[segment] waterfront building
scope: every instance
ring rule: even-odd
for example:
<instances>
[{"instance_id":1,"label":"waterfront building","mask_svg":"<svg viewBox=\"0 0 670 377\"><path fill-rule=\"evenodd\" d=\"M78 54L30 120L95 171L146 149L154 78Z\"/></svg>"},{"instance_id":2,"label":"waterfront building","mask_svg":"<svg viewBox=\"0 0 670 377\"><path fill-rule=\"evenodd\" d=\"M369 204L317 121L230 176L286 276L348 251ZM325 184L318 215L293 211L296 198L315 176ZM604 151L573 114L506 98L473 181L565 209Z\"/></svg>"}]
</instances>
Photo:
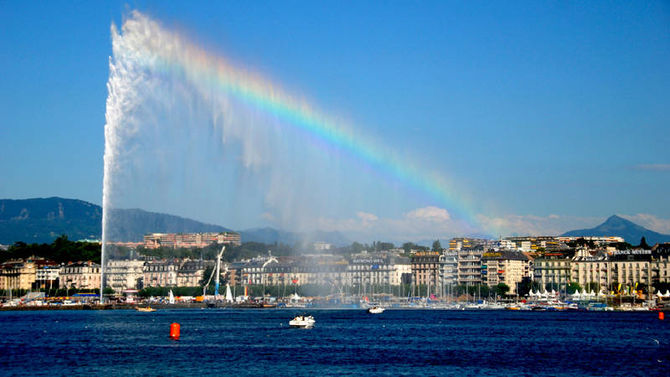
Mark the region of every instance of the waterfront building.
<instances>
[{"instance_id":1,"label":"waterfront building","mask_svg":"<svg viewBox=\"0 0 670 377\"><path fill-rule=\"evenodd\" d=\"M607 253L601 250L590 251L585 249L581 249L576 252L575 256L572 260L571 267L571 280L579 284L588 291L596 291L596 293L600 291L607 292L611 283L610 262Z\"/></svg>"},{"instance_id":2,"label":"waterfront building","mask_svg":"<svg viewBox=\"0 0 670 377\"><path fill-rule=\"evenodd\" d=\"M36 260L36 277L33 289L51 289L59 287L59 278L61 266L55 262L43 259L44 260Z\"/></svg>"},{"instance_id":3,"label":"waterfront building","mask_svg":"<svg viewBox=\"0 0 670 377\"><path fill-rule=\"evenodd\" d=\"M298 283L298 277L293 274L296 269L297 262L294 258L284 257L279 257L267 264L264 268L265 277L264 280L268 285L281 286L285 287ZM296 283L292 283L295 279Z\"/></svg>"},{"instance_id":4,"label":"waterfront building","mask_svg":"<svg viewBox=\"0 0 670 377\"><path fill-rule=\"evenodd\" d=\"M652 249L653 257L652 261L651 278L652 285L665 282L670 282L670 243L656 244Z\"/></svg>"},{"instance_id":5,"label":"waterfront building","mask_svg":"<svg viewBox=\"0 0 670 377\"><path fill-rule=\"evenodd\" d=\"M394 269L391 278L391 285L396 286L403 284L407 284L411 283L411 278L412 274L411 267L411 262L410 258L399 256L394 253L395 255L392 262L391 262Z\"/></svg>"},{"instance_id":6,"label":"waterfront building","mask_svg":"<svg viewBox=\"0 0 670 377\"><path fill-rule=\"evenodd\" d=\"M517 251L502 250L498 251L491 251L483 253L481 265L482 283L492 287L502 283L507 285L510 289L509 294L516 294L518 285L525 278L530 277L530 261L528 257L522 253Z\"/></svg>"},{"instance_id":7,"label":"waterfront building","mask_svg":"<svg viewBox=\"0 0 670 377\"><path fill-rule=\"evenodd\" d=\"M266 269L269 265L278 263L277 258L270 255L266 256L259 256L248 261L242 268L242 284L257 285L263 285L268 282Z\"/></svg>"},{"instance_id":8,"label":"waterfront building","mask_svg":"<svg viewBox=\"0 0 670 377\"><path fill-rule=\"evenodd\" d=\"M579 251L573 259L571 265L571 281L576 283L585 288L597 285L597 289L606 292L627 292L644 287L649 290L654 281L653 266L658 265L658 260L654 260L651 250L634 249L636 250L595 251L589 252L583 250Z\"/></svg>"},{"instance_id":9,"label":"waterfront building","mask_svg":"<svg viewBox=\"0 0 670 377\"><path fill-rule=\"evenodd\" d=\"M322 255L306 256L301 257L295 265L298 270L297 277L301 284L312 284L324 286L330 286L335 291L341 291L343 286L347 284L347 268L349 263L343 256L327 255Z\"/></svg>"},{"instance_id":10,"label":"waterfront building","mask_svg":"<svg viewBox=\"0 0 670 377\"><path fill-rule=\"evenodd\" d=\"M263 285L267 286L314 285L328 286L332 287L333 291L342 292L345 285L350 284L347 272L348 263L343 257L328 255L293 257L275 257L269 256L258 257L242 262L238 262L231 264L228 277L232 285Z\"/></svg>"},{"instance_id":11,"label":"waterfront building","mask_svg":"<svg viewBox=\"0 0 670 377\"><path fill-rule=\"evenodd\" d=\"M25 260L21 259L16 260L12 260L5 262L0 265L0 290L17 289L26 290L30 290L33 286L36 280L36 264L33 258Z\"/></svg>"},{"instance_id":12,"label":"waterfront building","mask_svg":"<svg viewBox=\"0 0 670 377\"><path fill-rule=\"evenodd\" d=\"M609 266L610 282L608 285L609 290L622 292L622 289L629 293L633 290L641 289L643 285L651 292L651 278L652 254L651 250L634 249L632 250L620 250L608 252L610 260Z\"/></svg>"},{"instance_id":13,"label":"waterfront building","mask_svg":"<svg viewBox=\"0 0 670 377\"><path fill-rule=\"evenodd\" d=\"M151 260L144 263L143 270L143 287L173 287L177 286L177 278L179 266L179 260Z\"/></svg>"},{"instance_id":14,"label":"waterfront building","mask_svg":"<svg viewBox=\"0 0 670 377\"><path fill-rule=\"evenodd\" d=\"M439 260L439 283L441 295L444 295L447 289L458 284L458 252L454 250L443 250L440 255Z\"/></svg>"},{"instance_id":15,"label":"waterfront building","mask_svg":"<svg viewBox=\"0 0 670 377\"><path fill-rule=\"evenodd\" d=\"M100 289L100 278L101 276L100 265L89 261L85 262L81 262L69 263L61 267L59 273L59 284L61 288L94 289Z\"/></svg>"},{"instance_id":16,"label":"waterfront building","mask_svg":"<svg viewBox=\"0 0 670 377\"><path fill-rule=\"evenodd\" d=\"M438 284L439 278L440 252L436 251L423 251L421 252L417 252L411 255L412 283L416 286L427 286L427 295L434 294L439 288Z\"/></svg>"},{"instance_id":17,"label":"waterfront building","mask_svg":"<svg viewBox=\"0 0 670 377\"><path fill-rule=\"evenodd\" d=\"M353 287L362 288L362 292L368 292L367 286L388 286L401 284L403 274L411 273L412 268L408 258L400 257L392 253L385 252L369 253L364 252L359 254L352 255L351 259L346 269L346 284Z\"/></svg>"},{"instance_id":18,"label":"waterfront building","mask_svg":"<svg viewBox=\"0 0 670 377\"><path fill-rule=\"evenodd\" d=\"M144 267L144 260L139 260L128 259L126 260L108 260L105 271L106 277L105 286L112 288L115 292L120 293L125 290L134 289L143 289Z\"/></svg>"},{"instance_id":19,"label":"waterfront building","mask_svg":"<svg viewBox=\"0 0 670 377\"><path fill-rule=\"evenodd\" d=\"M390 291L389 287L400 285L404 281L409 282L411 278L411 265L409 259L390 252L369 253L365 252L352 256L350 261L340 256L328 255L312 255L296 257L274 257L269 255L231 263L227 273L227 280L232 286L249 284L258 285L280 286L301 285L313 285L330 286L334 292L343 293L345 289L350 289L361 294L373 293L373 290Z\"/></svg>"},{"instance_id":20,"label":"waterfront building","mask_svg":"<svg viewBox=\"0 0 670 377\"><path fill-rule=\"evenodd\" d=\"M225 245L223 244L241 245L241 238L239 233L233 232L211 232L209 233L157 233L149 234L144 236L144 247L148 249L155 249L160 247L175 248L201 248L209 246L212 244Z\"/></svg>"},{"instance_id":21,"label":"waterfront building","mask_svg":"<svg viewBox=\"0 0 670 377\"><path fill-rule=\"evenodd\" d=\"M191 287L200 286L204 278L205 269L209 266L215 266L215 261L193 260L186 260L182 261L177 273L177 286L184 287Z\"/></svg>"},{"instance_id":22,"label":"waterfront building","mask_svg":"<svg viewBox=\"0 0 670 377\"><path fill-rule=\"evenodd\" d=\"M458 251L458 285L478 285L482 283L481 276L481 258L484 252L484 249L478 248L471 248L467 249L462 249Z\"/></svg>"},{"instance_id":23,"label":"waterfront building","mask_svg":"<svg viewBox=\"0 0 670 377\"><path fill-rule=\"evenodd\" d=\"M534 279L540 283L542 290L549 290L562 291L564 292L571 279L571 265L572 261L570 257L566 257L562 254L559 256L545 256L534 260Z\"/></svg>"}]
</instances>

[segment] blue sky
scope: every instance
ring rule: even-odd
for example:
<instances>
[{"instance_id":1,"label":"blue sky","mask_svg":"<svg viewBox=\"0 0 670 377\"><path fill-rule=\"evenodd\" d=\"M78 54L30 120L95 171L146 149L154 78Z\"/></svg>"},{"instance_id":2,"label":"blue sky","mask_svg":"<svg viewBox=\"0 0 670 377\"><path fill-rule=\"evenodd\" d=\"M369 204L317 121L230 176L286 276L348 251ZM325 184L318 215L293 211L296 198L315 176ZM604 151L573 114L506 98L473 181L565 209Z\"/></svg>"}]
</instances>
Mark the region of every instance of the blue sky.
<instances>
[{"instance_id":1,"label":"blue sky","mask_svg":"<svg viewBox=\"0 0 670 377\"><path fill-rule=\"evenodd\" d=\"M474 210L483 222L496 223L511 233L556 232L592 225L617 212L656 230L670 233L670 159L666 150L670 140L670 6L663 2L519 2L514 4L482 2L238 2L234 3L212 2L60 2L32 3L0 1L0 139L4 141L0 162L0 198L63 196L101 203L106 89L111 51L110 23L121 24L129 9L137 9L208 49L281 84L289 92L298 94L330 114L349 120L361 132L455 181L459 190L476 201ZM431 237L460 230L449 222L451 209L421 195L389 206L370 195L361 199L361 205L319 220L325 229L348 231L368 226L368 235L406 229L415 214L429 214L427 222L407 234L407 238ZM260 217L231 220L169 208L161 210L233 227L267 225Z\"/></svg>"}]
</instances>

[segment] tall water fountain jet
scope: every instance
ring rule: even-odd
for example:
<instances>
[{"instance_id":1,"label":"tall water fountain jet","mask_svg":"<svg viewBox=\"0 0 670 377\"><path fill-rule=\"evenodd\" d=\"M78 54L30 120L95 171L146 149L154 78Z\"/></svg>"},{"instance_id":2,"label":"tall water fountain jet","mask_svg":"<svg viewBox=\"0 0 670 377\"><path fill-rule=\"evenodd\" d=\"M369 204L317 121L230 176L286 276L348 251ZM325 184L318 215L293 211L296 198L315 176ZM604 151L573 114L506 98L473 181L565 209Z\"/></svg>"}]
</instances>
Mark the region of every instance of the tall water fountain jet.
<instances>
[{"instance_id":1,"label":"tall water fountain jet","mask_svg":"<svg viewBox=\"0 0 670 377\"><path fill-rule=\"evenodd\" d=\"M113 208L134 207L181 214L222 224L226 219L217 218L215 212L238 213L254 210L265 214L279 224L290 224L295 230L301 227L301 214L311 208L316 209L320 193L328 193L328 182L338 181L337 172L343 169L337 153L322 153L322 137L305 128L287 126L304 122L322 122L305 103L284 93L270 82L231 65L223 58L207 53L179 35L169 31L139 12L133 11L125 20L120 31L113 24L111 29L113 53L110 63L106 109L103 197L101 301L106 282L106 269L109 256L109 242L117 239Z\"/></svg>"},{"instance_id":2,"label":"tall water fountain jet","mask_svg":"<svg viewBox=\"0 0 670 377\"><path fill-rule=\"evenodd\" d=\"M370 195L389 208L410 192L426 194L466 217L470 214L467 203L453 195L452 187L443 175L423 170L416 164L400 158L389 149L354 132L340 120L325 115L263 77L248 72L200 48L137 11L132 11L125 20L120 31L113 24L111 28L113 54L109 64L110 70L106 108L103 197L101 301L106 282L106 268L109 256L109 242L117 239L113 208L133 207L179 214L221 224L239 226L256 223L263 216L279 226L288 225L294 230L308 229L319 215L336 217L346 211L353 213L365 207ZM387 187L380 191L380 176ZM246 222L244 216L254 217Z\"/></svg>"}]
</instances>

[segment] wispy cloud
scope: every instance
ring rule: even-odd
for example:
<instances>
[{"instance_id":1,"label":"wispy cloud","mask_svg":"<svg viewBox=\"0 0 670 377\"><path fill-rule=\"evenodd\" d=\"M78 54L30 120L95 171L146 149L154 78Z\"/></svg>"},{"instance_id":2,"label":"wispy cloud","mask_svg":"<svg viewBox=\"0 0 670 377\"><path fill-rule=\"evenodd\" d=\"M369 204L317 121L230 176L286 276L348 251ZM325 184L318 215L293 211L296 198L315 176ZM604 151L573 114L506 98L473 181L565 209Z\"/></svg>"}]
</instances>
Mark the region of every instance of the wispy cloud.
<instances>
[{"instance_id":1,"label":"wispy cloud","mask_svg":"<svg viewBox=\"0 0 670 377\"><path fill-rule=\"evenodd\" d=\"M362 224L361 225L365 227L369 226L374 222L378 220L378 218L375 214L360 211L358 213L357 211L357 216L360 220Z\"/></svg>"},{"instance_id":2,"label":"wispy cloud","mask_svg":"<svg viewBox=\"0 0 670 377\"><path fill-rule=\"evenodd\" d=\"M450 215L446 209L444 209L432 206L427 207L419 208L409 212L405 216L406 218L418 220L425 220L433 222L444 222L450 220Z\"/></svg>"},{"instance_id":3,"label":"wispy cloud","mask_svg":"<svg viewBox=\"0 0 670 377\"><path fill-rule=\"evenodd\" d=\"M635 170L650 171L670 171L670 164L639 164L641 165L636 165L633 167Z\"/></svg>"},{"instance_id":4,"label":"wispy cloud","mask_svg":"<svg viewBox=\"0 0 670 377\"><path fill-rule=\"evenodd\" d=\"M527 235L558 235L570 230L594 227L601 223L606 218L592 217L562 216L553 214L545 216L508 214L503 216L493 216L479 215L478 220L486 227L490 229L496 229L500 232L502 236Z\"/></svg>"}]
</instances>

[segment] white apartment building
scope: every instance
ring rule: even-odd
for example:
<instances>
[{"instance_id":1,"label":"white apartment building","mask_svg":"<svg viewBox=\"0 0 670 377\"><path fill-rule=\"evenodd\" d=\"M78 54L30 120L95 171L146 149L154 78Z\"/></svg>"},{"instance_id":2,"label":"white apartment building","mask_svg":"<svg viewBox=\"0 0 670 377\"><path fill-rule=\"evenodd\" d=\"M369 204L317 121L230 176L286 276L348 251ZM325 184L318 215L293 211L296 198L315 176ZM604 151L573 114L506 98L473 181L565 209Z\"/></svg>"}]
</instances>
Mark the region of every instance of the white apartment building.
<instances>
[{"instance_id":1,"label":"white apartment building","mask_svg":"<svg viewBox=\"0 0 670 377\"><path fill-rule=\"evenodd\" d=\"M144 260L108 260L105 271L106 287L112 288L115 292L119 293L129 289L139 289L143 288L144 266Z\"/></svg>"}]
</instances>

